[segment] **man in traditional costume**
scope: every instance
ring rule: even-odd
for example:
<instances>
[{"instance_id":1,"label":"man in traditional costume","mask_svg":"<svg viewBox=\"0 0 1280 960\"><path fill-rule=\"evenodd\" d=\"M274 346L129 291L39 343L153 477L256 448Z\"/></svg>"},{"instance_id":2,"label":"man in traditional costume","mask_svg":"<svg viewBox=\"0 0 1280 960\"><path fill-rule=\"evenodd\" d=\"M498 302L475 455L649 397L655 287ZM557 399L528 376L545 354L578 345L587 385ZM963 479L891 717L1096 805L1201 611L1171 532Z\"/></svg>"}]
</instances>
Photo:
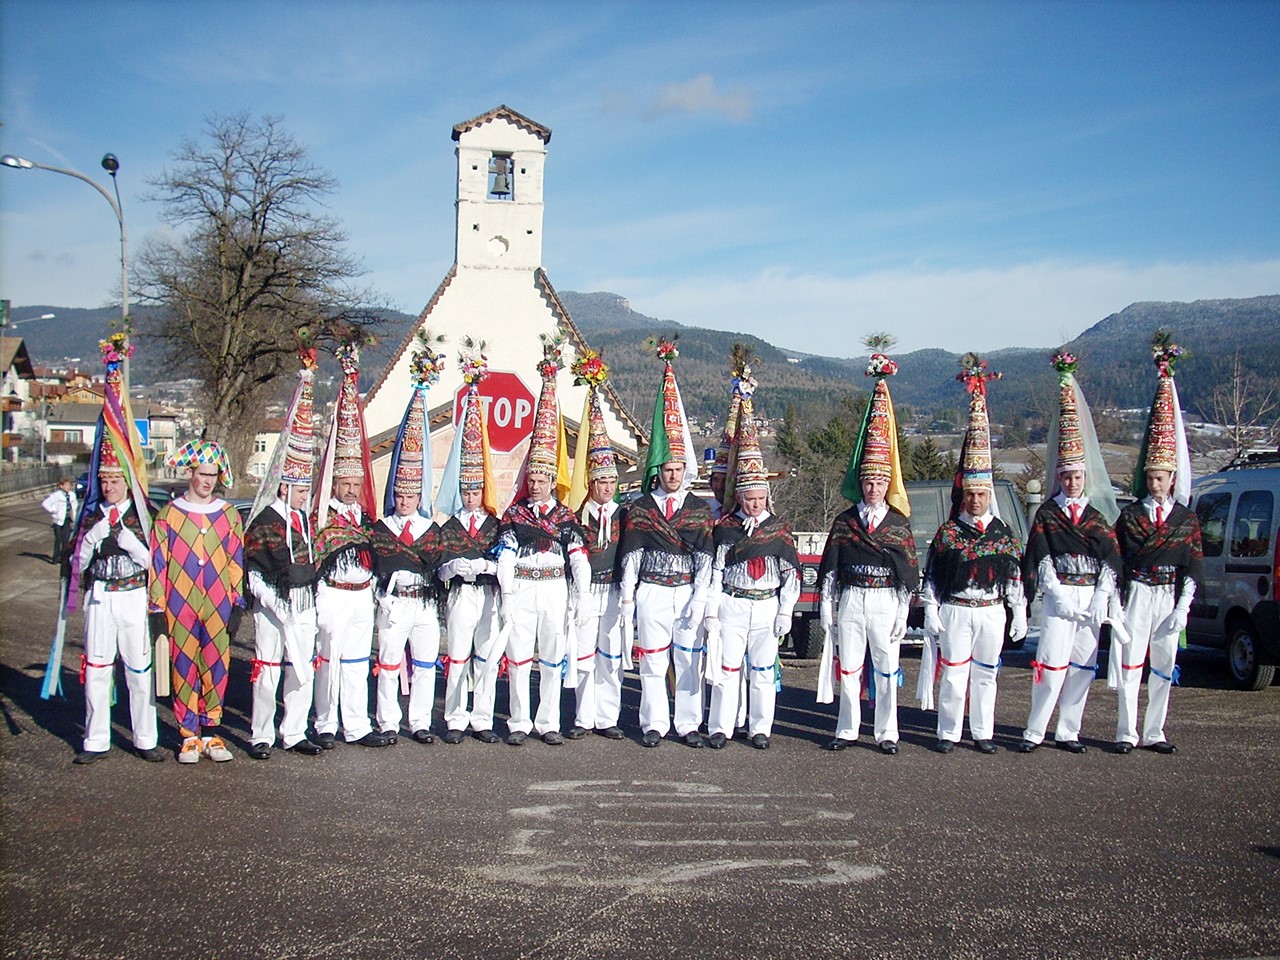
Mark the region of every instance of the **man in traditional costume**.
<instances>
[{"instance_id":1,"label":"man in traditional costume","mask_svg":"<svg viewBox=\"0 0 1280 960\"><path fill-rule=\"evenodd\" d=\"M147 545L152 524L143 487L142 462L125 425L132 423L121 381L120 358L113 359L109 344L103 349L107 368L103 411L98 425L75 564L81 576L85 631L85 649L81 661L81 677L85 693L85 737L74 762L86 765L106 756L110 748L112 692L117 658L122 662L128 695L133 746L142 759L153 762L163 761L165 755L158 747L157 715L147 614L150 555ZM63 506L73 511L73 500Z\"/></svg>"},{"instance_id":2,"label":"man in traditional costume","mask_svg":"<svg viewBox=\"0 0 1280 960\"><path fill-rule=\"evenodd\" d=\"M283 715L278 731L284 750L311 757L323 753L323 748L305 736L313 698L316 633L316 571L309 517L314 460L313 383L316 360L316 349L306 345L299 351L302 365L281 433L254 504L253 515L245 534L245 558L247 589L254 599L254 655L251 662L252 706L249 756L258 760L269 760L276 737L276 698L283 679Z\"/></svg>"},{"instance_id":3,"label":"man in traditional costume","mask_svg":"<svg viewBox=\"0 0 1280 960\"><path fill-rule=\"evenodd\" d=\"M755 749L769 749L779 680L778 640L789 632L792 614L800 593L799 561L789 526L769 510L769 485L754 421L751 384L741 384L741 403L732 459L736 467L732 483L726 485L726 497L738 507L717 522L713 533L714 556L707 616L708 658L707 675L712 691L708 720L709 746L720 750L733 735L738 715L741 679L745 671L750 691L747 732Z\"/></svg>"},{"instance_id":4,"label":"man in traditional costume","mask_svg":"<svg viewBox=\"0 0 1280 960\"><path fill-rule=\"evenodd\" d=\"M561 429L555 382L561 359L561 337L543 335L544 358L537 366L542 380L525 474L528 498L514 502L504 514L498 545L498 572L507 645L509 705L508 744L521 745L531 730L549 745L561 745L565 740L560 728L560 700L562 681L569 669L568 614L571 589L577 594L577 606L585 609L591 574L582 530L570 509L557 499L557 484L567 471L560 470L560 458L565 452L559 440ZM535 655L539 666L539 705L536 718L530 720L530 673ZM576 685L576 668L570 680Z\"/></svg>"},{"instance_id":5,"label":"man in traditional costume","mask_svg":"<svg viewBox=\"0 0 1280 960\"><path fill-rule=\"evenodd\" d=\"M317 739L324 749L333 749L340 719L344 741L371 747L387 746L395 740L373 729L369 716L369 676L374 624L374 558L372 535L376 514L370 457L359 389L359 351L353 343L345 343L337 349L342 375L329 441L321 466L320 484L332 494L317 505L315 550L319 576L316 601L318 634L315 702Z\"/></svg>"},{"instance_id":6,"label":"man in traditional costume","mask_svg":"<svg viewBox=\"0 0 1280 960\"><path fill-rule=\"evenodd\" d=\"M378 569L378 643L376 720L380 732L397 739L402 713L399 697L404 676L409 675L408 723L414 741L421 743L434 743L431 725L435 696L435 671L440 648L439 601L444 589L435 575L439 557L438 528L434 525L429 499L433 481L427 399L428 387L438 380L445 356L434 351L438 339L421 330L410 364L412 392L393 447L383 517L375 527L373 540ZM410 668L406 671L406 647Z\"/></svg>"},{"instance_id":7,"label":"man in traditional costume","mask_svg":"<svg viewBox=\"0 0 1280 960\"><path fill-rule=\"evenodd\" d=\"M710 586L713 546L711 513L705 501L690 492L697 473L697 459L671 362L679 355L673 338L656 342L657 355L664 363L663 381L657 396L643 485L647 492L629 507L620 545L622 577L620 588L624 643L632 642L633 616L638 626L637 647L641 688L640 723L645 747L657 747L672 726L671 707L665 683L668 666L675 666L675 732L691 748L706 745L699 730L702 720L702 658L705 648L699 637Z\"/></svg>"},{"instance_id":8,"label":"man in traditional costume","mask_svg":"<svg viewBox=\"0 0 1280 960\"><path fill-rule=\"evenodd\" d=\"M931 543L924 574L925 630L936 646L941 678L938 696L937 752L950 754L961 737L968 693L970 731L977 751L992 755L997 749L993 741L996 686L1008 610L1011 616L1010 639L1016 641L1026 635L1026 613L1020 568L1021 548L1015 534L995 513L989 425L986 402L986 382L1000 376L987 373L986 362L970 352L961 359L962 371L957 378L964 381L970 394L969 419L960 459L959 502L953 506L953 518L942 524Z\"/></svg>"},{"instance_id":9,"label":"man in traditional costume","mask_svg":"<svg viewBox=\"0 0 1280 960\"><path fill-rule=\"evenodd\" d=\"M1023 562L1025 592L1032 599L1040 591L1044 598L1043 617L1036 657L1031 663L1033 676L1031 709L1019 752L1032 753L1043 741L1056 702L1059 714L1054 743L1060 748L1079 755L1087 750L1079 737L1089 688L1096 674L1100 630L1118 590L1121 562L1112 526L1118 511L1085 400L1074 375L1078 362L1074 354L1057 353L1051 362L1059 377L1059 410L1049 435L1049 450L1056 450L1056 462L1051 462L1047 485L1054 493L1038 510L1032 525Z\"/></svg>"},{"instance_id":10,"label":"man in traditional costume","mask_svg":"<svg viewBox=\"0 0 1280 960\"><path fill-rule=\"evenodd\" d=\"M1183 351L1163 330L1153 340L1153 354L1158 372L1157 387L1148 422L1146 438L1135 472L1133 492L1138 499L1123 509L1115 529L1123 562L1124 623L1126 636L1113 643L1110 675L1118 674L1119 703L1115 751L1127 755L1136 744L1158 754L1174 754L1177 748L1166 738L1164 729L1171 687L1178 680L1177 650L1203 570L1203 553L1199 521L1187 505L1191 486L1190 458L1173 371ZM1144 662L1149 662L1148 701L1140 740L1137 728L1138 691Z\"/></svg>"},{"instance_id":11,"label":"man in traditional costume","mask_svg":"<svg viewBox=\"0 0 1280 960\"><path fill-rule=\"evenodd\" d=\"M864 687L873 691L874 711L873 733L880 752L889 755L898 753L897 690L901 684L900 645L906 633L910 599L918 585L919 574L908 501L899 456L896 421L886 378L897 373L897 365L883 351L892 346L892 338L878 334L865 341L872 351L866 374L877 381L865 413L842 492L854 505L833 520L819 570L820 616L825 638L816 700L829 704L839 683L839 711L835 736L826 749L839 752L856 744L862 720L860 694ZM869 648L872 678L864 676Z\"/></svg>"},{"instance_id":12,"label":"man in traditional costume","mask_svg":"<svg viewBox=\"0 0 1280 960\"><path fill-rule=\"evenodd\" d=\"M444 744L460 744L469 725L476 740L492 744L501 740L493 729L496 684L503 651L499 648L497 564L492 557L499 531L484 410L479 395L479 383L488 375L483 343L466 339L459 357L463 380L468 386L447 464L442 477L437 510L450 516L440 528L438 579L447 586L446 625ZM467 696L475 687L470 710Z\"/></svg>"},{"instance_id":13,"label":"man in traditional costume","mask_svg":"<svg viewBox=\"0 0 1280 960\"><path fill-rule=\"evenodd\" d=\"M221 763L233 759L218 731L222 721L230 655L230 642L243 609L243 533L239 514L231 504L213 494L219 482L228 489L232 484L231 466L225 451L212 440L189 441L166 460L167 466L191 469L188 491L162 508L155 518L150 538L152 565L149 608L155 636L169 637L172 668L173 709L183 740L177 760L192 765L202 756Z\"/></svg>"},{"instance_id":14,"label":"man in traditional costume","mask_svg":"<svg viewBox=\"0 0 1280 960\"><path fill-rule=\"evenodd\" d=\"M618 546L626 511L615 501L618 473L597 390L607 380L608 368L594 351L586 351L574 362L575 384L588 387L568 502L575 510L584 533L590 569L590 585L579 596L574 620L577 684L574 723L565 734L567 739L580 739L593 729L606 739L621 740L624 735L619 725L623 672L630 664L630 651L623 644L617 565Z\"/></svg>"}]
</instances>

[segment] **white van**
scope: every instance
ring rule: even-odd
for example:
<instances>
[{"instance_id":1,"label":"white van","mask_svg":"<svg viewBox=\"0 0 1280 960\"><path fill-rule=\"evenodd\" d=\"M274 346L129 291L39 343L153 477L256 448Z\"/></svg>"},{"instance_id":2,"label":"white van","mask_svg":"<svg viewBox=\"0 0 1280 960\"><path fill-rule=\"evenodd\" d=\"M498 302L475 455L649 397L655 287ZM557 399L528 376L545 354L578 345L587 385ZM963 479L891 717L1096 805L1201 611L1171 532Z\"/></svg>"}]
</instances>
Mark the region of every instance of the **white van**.
<instances>
[{"instance_id":1,"label":"white van","mask_svg":"<svg viewBox=\"0 0 1280 960\"><path fill-rule=\"evenodd\" d=\"M1240 689L1261 690L1272 682L1280 656L1280 535L1277 513L1280 506L1280 453L1253 454L1219 472L1201 478L1194 483L1191 504L1201 524L1204 558L1204 578L1191 607L1187 630L1189 642L1226 649L1230 677Z\"/></svg>"}]
</instances>

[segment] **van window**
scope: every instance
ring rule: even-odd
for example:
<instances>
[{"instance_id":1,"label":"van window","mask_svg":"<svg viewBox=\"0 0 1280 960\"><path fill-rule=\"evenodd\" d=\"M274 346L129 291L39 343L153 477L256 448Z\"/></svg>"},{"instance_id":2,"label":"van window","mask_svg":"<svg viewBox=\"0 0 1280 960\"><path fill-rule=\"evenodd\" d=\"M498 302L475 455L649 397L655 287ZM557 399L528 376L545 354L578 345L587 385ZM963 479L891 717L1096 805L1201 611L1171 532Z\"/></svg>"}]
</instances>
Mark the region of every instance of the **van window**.
<instances>
[{"instance_id":1,"label":"van window","mask_svg":"<svg viewBox=\"0 0 1280 960\"><path fill-rule=\"evenodd\" d=\"M1231 502L1231 492L1207 493L1198 499L1195 510L1201 526L1203 552L1205 557L1217 557L1222 555L1226 531L1226 525Z\"/></svg>"},{"instance_id":2,"label":"van window","mask_svg":"<svg viewBox=\"0 0 1280 960\"><path fill-rule=\"evenodd\" d=\"M1271 541L1273 506L1272 492L1260 490L1245 491L1240 496L1232 529L1230 554L1234 557L1247 558L1265 557L1268 553Z\"/></svg>"}]
</instances>

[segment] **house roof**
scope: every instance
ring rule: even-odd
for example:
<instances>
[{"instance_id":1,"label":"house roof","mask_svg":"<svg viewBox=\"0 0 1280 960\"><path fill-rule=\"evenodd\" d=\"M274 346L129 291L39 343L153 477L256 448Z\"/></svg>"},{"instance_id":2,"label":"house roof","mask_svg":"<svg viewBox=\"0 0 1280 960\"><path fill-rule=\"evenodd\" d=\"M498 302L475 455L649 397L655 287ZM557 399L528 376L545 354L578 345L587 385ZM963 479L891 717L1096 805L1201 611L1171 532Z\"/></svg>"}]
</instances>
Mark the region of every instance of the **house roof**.
<instances>
[{"instance_id":1,"label":"house roof","mask_svg":"<svg viewBox=\"0 0 1280 960\"><path fill-rule=\"evenodd\" d=\"M20 337L7 337L0 337L0 370L7 372L12 368L16 368L17 375L22 379L34 379L34 369L24 339Z\"/></svg>"},{"instance_id":2,"label":"house roof","mask_svg":"<svg viewBox=\"0 0 1280 960\"><path fill-rule=\"evenodd\" d=\"M500 105L492 110L458 124L453 127L452 139L457 142L463 133L496 119L504 119L540 138L544 144L549 142L552 133L550 129L528 118L504 105Z\"/></svg>"}]
</instances>

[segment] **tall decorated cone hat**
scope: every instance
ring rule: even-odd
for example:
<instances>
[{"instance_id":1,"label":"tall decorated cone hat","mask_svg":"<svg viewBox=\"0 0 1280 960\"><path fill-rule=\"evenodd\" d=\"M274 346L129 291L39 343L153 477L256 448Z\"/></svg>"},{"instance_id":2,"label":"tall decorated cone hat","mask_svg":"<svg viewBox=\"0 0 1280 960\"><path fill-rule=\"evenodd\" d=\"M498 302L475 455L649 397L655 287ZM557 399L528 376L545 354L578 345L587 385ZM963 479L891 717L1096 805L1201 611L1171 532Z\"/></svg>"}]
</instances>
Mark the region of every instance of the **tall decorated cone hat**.
<instances>
[{"instance_id":1,"label":"tall decorated cone hat","mask_svg":"<svg viewBox=\"0 0 1280 960\"><path fill-rule=\"evenodd\" d=\"M888 482L886 502L907 517L911 513L901 466L896 417L886 378L898 373L898 364L887 355L895 343L894 338L883 332L864 337L863 344L871 351L865 376L875 377L875 385L865 411L842 488L842 496L855 503L862 501L861 481L865 478L882 478Z\"/></svg>"},{"instance_id":2,"label":"tall decorated cone hat","mask_svg":"<svg viewBox=\"0 0 1280 960\"><path fill-rule=\"evenodd\" d=\"M1056 461L1053 469L1055 474L1071 470L1086 468L1084 443L1076 394L1074 373L1078 368L1078 360L1073 354L1064 352L1054 355L1051 364L1059 375L1058 410L1056 444Z\"/></svg>"},{"instance_id":3,"label":"tall decorated cone hat","mask_svg":"<svg viewBox=\"0 0 1280 960\"><path fill-rule=\"evenodd\" d=\"M618 477L615 455L607 433L598 393L599 388L608 380L608 367L596 351L584 350L573 363L574 385L588 387L581 420L570 489L566 501L571 510L578 510L587 497L590 481Z\"/></svg>"},{"instance_id":4,"label":"tall decorated cone hat","mask_svg":"<svg viewBox=\"0 0 1280 960\"><path fill-rule=\"evenodd\" d=\"M1063 472L1078 469L1086 471L1084 493L1092 506L1100 512L1110 524L1118 517L1118 508L1088 405L1075 375L1079 367L1079 360L1073 353L1063 350L1052 355L1051 364L1058 376L1058 415L1050 424L1047 449L1054 456L1047 464L1046 488L1053 497L1061 491L1060 477Z\"/></svg>"},{"instance_id":5,"label":"tall decorated cone hat","mask_svg":"<svg viewBox=\"0 0 1280 960\"><path fill-rule=\"evenodd\" d=\"M1173 497L1186 506L1189 500L1191 479L1189 449L1174 376L1177 363L1185 354L1185 350L1173 341L1169 331L1161 329L1153 336L1152 353L1158 376L1156 390L1149 416L1144 443L1139 455L1132 486L1133 495L1139 498L1147 496L1146 473L1152 470L1165 470L1175 473Z\"/></svg>"},{"instance_id":6,"label":"tall decorated cone hat","mask_svg":"<svg viewBox=\"0 0 1280 960\"><path fill-rule=\"evenodd\" d=\"M734 472L727 480L725 494L726 510L730 510L737 493L763 489L768 492L769 484L754 418L753 389L745 388L741 392L741 398L731 460L734 465Z\"/></svg>"},{"instance_id":7,"label":"tall decorated cone hat","mask_svg":"<svg viewBox=\"0 0 1280 960\"><path fill-rule=\"evenodd\" d=\"M315 371L317 367L317 353L310 330L304 327L298 334L300 344L298 381L288 407L281 433L254 502L251 516L255 516L276 499L281 485L310 487L313 481L314 461L314 412L313 389Z\"/></svg>"},{"instance_id":8,"label":"tall decorated cone hat","mask_svg":"<svg viewBox=\"0 0 1280 960\"><path fill-rule=\"evenodd\" d=\"M961 495L964 490L983 490L994 491L994 485L986 386L989 381L1001 379L1002 373L989 373L987 362L971 351L961 358L961 370L956 379L964 383L970 397L968 420L957 473L957 481L953 489L953 512L959 511Z\"/></svg>"},{"instance_id":9,"label":"tall decorated cone hat","mask_svg":"<svg viewBox=\"0 0 1280 960\"><path fill-rule=\"evenodd\" d=\"M421 496L418 513L426 518L432 516L431 497L433 478L427 396L430 386L438 382L446 359L445 354L436 352L436 346L443 343L443 336L434 336L425 330L419 330L416 336L410 363L411 394L394 442L389 470L390 480L385 491L383 509L385 515L394 514L396 494Z\"/></svg>"},{"instance_id":10,"label":"tall decorated cone hat","mask_svg":"<svg viewBox=\"0 0 1280 960\"><path fill-rule=\"evenodd\" d=\"M664 365L662 381L656 398L642 489L646 492L654 489L661 466L671 462L684 462L686 466L683 484L685 489L691 487L697 477L698 464L691 433L674 372L673 362L678 357L677 336L666 338L650 338L648 344Z\"/></svg>"},{"instance_id":11,"label":"tall decorated cone hat","mask_svg":"<svg viewBox=\"0 0 1280 960\"><path fill-rule=\"evenodd\" d=\"M377 504L362 401L359 392L359 348L353 332L338 348L336 354L342 371L342 375L328 443L321 466L320 477L321 488L318 492L315 528L321 531L327 523L332 484L336 478L357 478L363 481L358 503L363 514L371 519L377 518Z\"/></svg>"},{"instance_id":12,"label":"tall decorated cone hat","mask_svg":"<svg viewBox=\"0 0 1280 960\"><path fill-rule=\"evenodd\" d=\"M531 442L526 465L526 472L550 477L555 483L559 477L559 443L560 421L556 383L556 379L562 363L563 345L563 336L556 334L541 334L543 357L537 364L537 370L541 379L541 385L536 408Z\"/></svg>"},{"instance_id":13,"label":"tall decorated cone hat","mask_svg":"<svg viewBox=\"0 0 1280 960\"><path fill-rule=\"evenodd\" d=\"M497 513L497 492L493 480L486 422L478 386L488 375L488 363L483 339L478 341L468 336L463 339L458 359L462 380L467 386L448 459L444 469L435 502L435 512L451 515L462 509L461 492L481 489L483 508L490 514Z\"/></svg>"},{"instance_id":14,"label":"tall decorated cone hat","mask_svg":"<svg viewBox=\"0 0 1280 960\"><path fill-rule=\"evenodd\" d=\"M725 424L711 471L714 474L729 474L731 450L738 425L744 384L749 392L754 390L755 382L752 378L750 347L741 343L734 343L731 349L730 358L730 369L732 380L731 397Z\"/></svg>"}]
</instances>

